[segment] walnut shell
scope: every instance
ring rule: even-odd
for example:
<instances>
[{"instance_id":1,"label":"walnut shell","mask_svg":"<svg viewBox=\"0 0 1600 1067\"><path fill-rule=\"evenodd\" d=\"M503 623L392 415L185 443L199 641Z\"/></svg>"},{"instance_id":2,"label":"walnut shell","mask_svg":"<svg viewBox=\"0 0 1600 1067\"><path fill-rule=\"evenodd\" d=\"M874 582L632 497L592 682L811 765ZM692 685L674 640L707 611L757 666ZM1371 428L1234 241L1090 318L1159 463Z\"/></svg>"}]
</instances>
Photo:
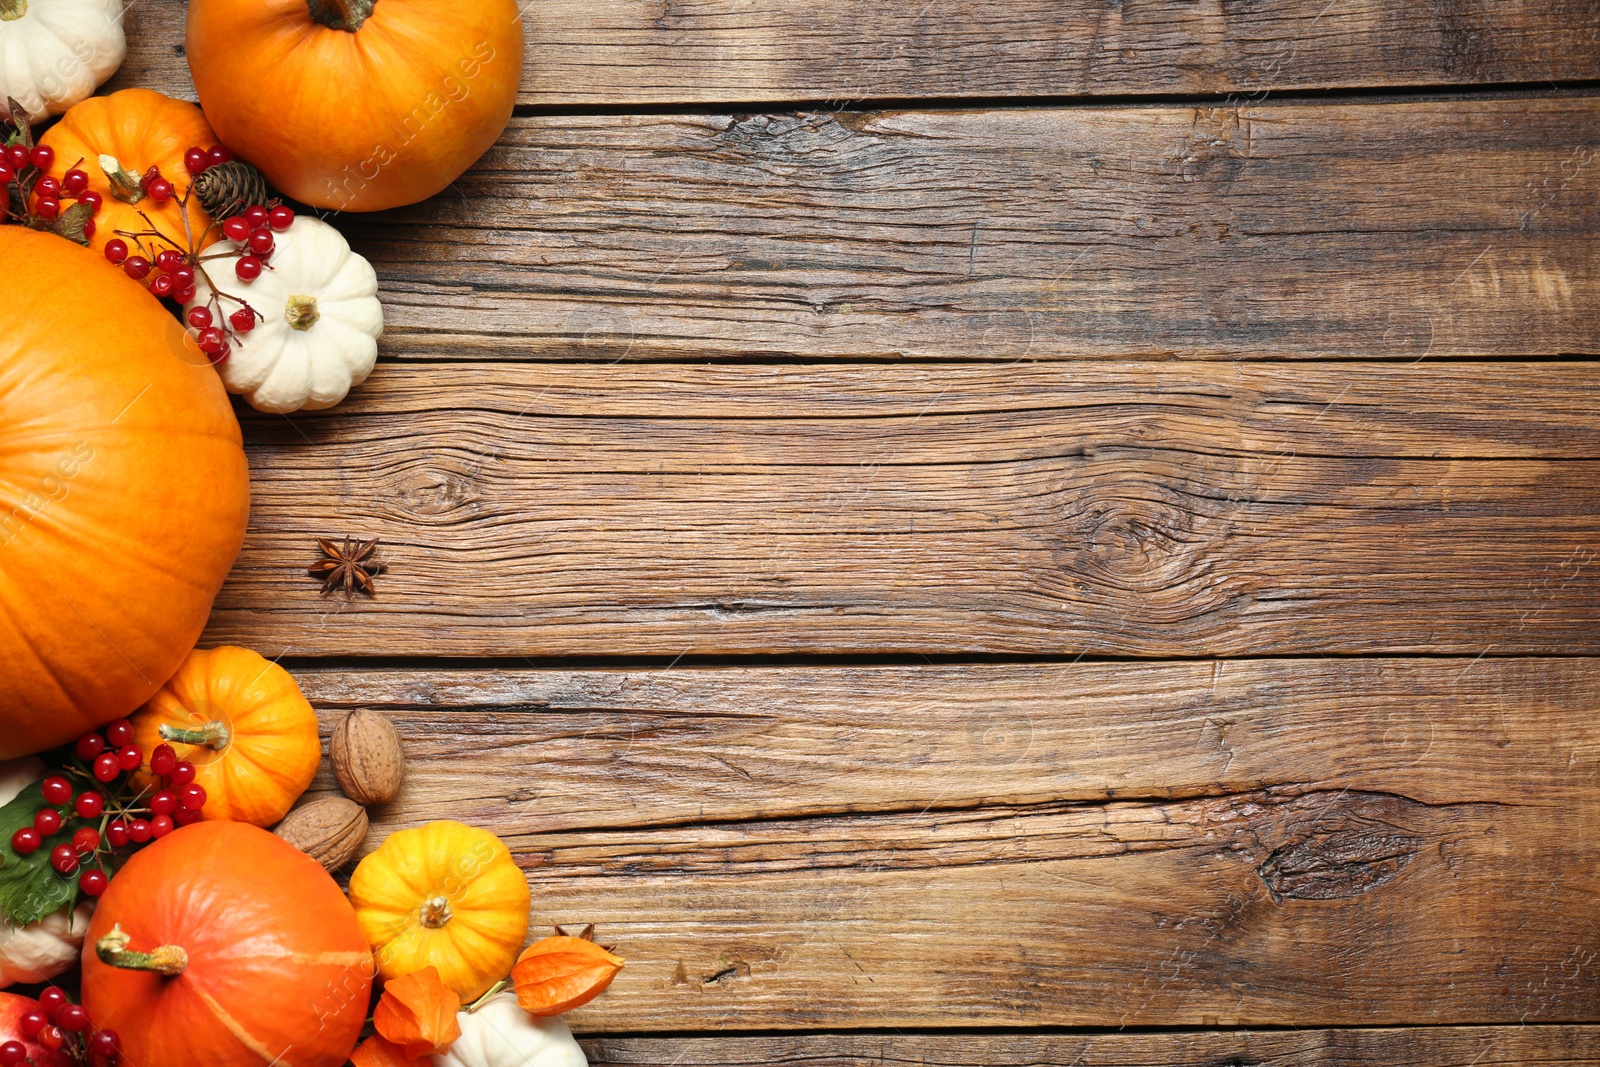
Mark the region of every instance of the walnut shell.
<instances>
[{"instance_id":1,"label":"walnut shell","mask_svg":"<svg viewBox=\"0 0 1600 1067\"><path fill-rule=\"evenodd\" d=\"M348 798L333 796L315 800L290 812L275 829L276 834L319 862L329 872L335 871L349 862L356 854L367 834L368 820L366 809Z\"/></svg>"},{"instance_id":2,"label":"walnut shell","mask_svg":"<svg viewBox=\"0 0 1600 1067\"><path fill-rule=\"evenodd\" d=\"M404 776L405 762L399 733L387 717L371 711L359 710L349 714L333 730L330 747L331 763L340 787L350 799L367 806L384 804L394 799L399 790Z\"/></svg>"}]
</instances>

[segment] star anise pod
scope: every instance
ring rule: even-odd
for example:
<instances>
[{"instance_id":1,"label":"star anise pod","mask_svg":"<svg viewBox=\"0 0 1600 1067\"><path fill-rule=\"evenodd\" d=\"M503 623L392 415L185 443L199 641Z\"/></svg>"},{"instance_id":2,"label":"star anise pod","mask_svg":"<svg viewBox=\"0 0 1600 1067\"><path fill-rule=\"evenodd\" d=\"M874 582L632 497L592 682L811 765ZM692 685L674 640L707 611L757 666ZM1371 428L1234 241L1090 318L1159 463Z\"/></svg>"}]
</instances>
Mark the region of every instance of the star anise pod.
<instances>
[{"instance_id":1,"label":"star anise pod","mask_svg":"<svg viewBox=\"0 0 1600 1067\"><path fill-rule=\"evenodd\" d=\"M341 587L348 593L352 593L359 589L370 595L376 595L372 577L384 571L384 564L370 558L380 542L377 538L363 542L346 535L342 543L325 538L317 538L317 543L324 557L307 570L311 577L323 579L322 593Z\"/></svg>"}]
</instances>

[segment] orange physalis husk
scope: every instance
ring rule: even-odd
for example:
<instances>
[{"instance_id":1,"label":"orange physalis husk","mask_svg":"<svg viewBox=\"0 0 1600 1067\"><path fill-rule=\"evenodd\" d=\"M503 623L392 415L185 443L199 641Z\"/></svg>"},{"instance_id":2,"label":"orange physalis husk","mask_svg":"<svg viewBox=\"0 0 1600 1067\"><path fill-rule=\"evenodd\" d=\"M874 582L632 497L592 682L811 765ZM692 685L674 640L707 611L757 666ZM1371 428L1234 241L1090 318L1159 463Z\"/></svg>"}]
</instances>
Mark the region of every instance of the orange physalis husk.
<instances>
[{"instance_id":1,"label":"orange physalis husk","mask_svg":"<svg viewBox=\"0 0 1600 1067\"><path fill-rule=\"evenodd\" d=\"M350 1063L357 1067L431 1067L431 1060L409 1057L403 1048L388 1041L378 1035L373 1035L354 1050L350 1057Z\"/></svg>"},{"instance_id":2,"label":"orange physalis husk","mask_svg":"<svg viewBox=\"0 0 1600 1067\"><path fill-rule=\"evenodd\" d=\"M462 1034L457 1015L461 1008L460 997L444 984L437 968L430 966L388 982L374 1012L373 1021L378 1033L389 1042L401 1047L408 1057L423 1057L445 1051Z\"/></svg>"},{"instance_id":3,"label":"orange physalis husk","mask_svg":"<svg viewBox=\"0 0 1600 1067\"><path fill-rule=\"evenodd\" d=\"M570 936L554 936L537 942L522 953L512 972L518 1003L525 1011L536 1016L553 1016L585 1004L605 990L626 962L592 941Z\"/></svg>"}]
</instances>

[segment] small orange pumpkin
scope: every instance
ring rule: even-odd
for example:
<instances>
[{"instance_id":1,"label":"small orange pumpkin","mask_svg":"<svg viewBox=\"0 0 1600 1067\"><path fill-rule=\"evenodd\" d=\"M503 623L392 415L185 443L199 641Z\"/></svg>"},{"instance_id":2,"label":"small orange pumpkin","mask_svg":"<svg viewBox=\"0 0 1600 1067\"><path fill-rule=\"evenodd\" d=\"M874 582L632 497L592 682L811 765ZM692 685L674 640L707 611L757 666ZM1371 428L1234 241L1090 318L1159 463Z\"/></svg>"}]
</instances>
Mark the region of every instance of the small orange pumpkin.
<instances>
[{"instance_id":1,"label":"small orange pumpkin","mask_svg":"<svg viewBox=\"0 0 1600 1067\"><path fill-rule=\"evenodd\" d=\"M321 760L321 745L316 714L289 673L250 649L228 646L207 650L194 649L177 672L132 719L135 744L148 753L162 743L171 744L180 759L194 763L197 781L207 792L203 818L236 820L264 827L279 822L308 787Z\"/></svg>"},{"instance_id":2,"label":"small orange pumpkin","mask_svg":"<svg viewBox=\"0 0 1600 1067\"><path fill-rule=\"evenodd\" d=\"M373 972L371 955L347 899L319 864L279 837L243 823L220 821L181 827L133 856L115 876L100 900L86 940L82 974L82 1003L97 1026L118 1031L123 1046L119 1062L142 1067L342 1067L352 1052L366 1017Z\"/></svg>"},{"instance_id":3,"label":"small orange pumpkin","mask_svg":"<svg viewBox=\"0 0 1600 1067\"><path fill-rule=\"evenodd\" d=\"M523 63L523 24L516 0L190 0L186 51L202 108L225 143L258 167L283 193L316 207L367 212L414 203L443 190L493 144L511 116Z\"/></svg>"},{"instance_id":4,"label":"small orange pumpkin","mask_svg":"<svg viewBox=\"0 0 1600 1067\"><path fill-rule=\"evenodd\" d=\"M55 151L50 173L59 180L74 166L88 174L89 188L103 197L89 246L100 252L113 237L155 229L172 239L142 238L145 251L151 259L157 251L172 247L188 252L191 237L197 250L221 238L220 232L208 232L211 220L194 196L187 207L187 234L182 200L192 180L183 161L189 147L209 148L218 141L199 108L148 89L129 88L104 97L92 97L73 106L39 141ZM150 196L144 177L151 166L173 185L174 195L163 203ZM130 248L138 248L134 239L123 237Z\"/></svg>"}]
</instances>

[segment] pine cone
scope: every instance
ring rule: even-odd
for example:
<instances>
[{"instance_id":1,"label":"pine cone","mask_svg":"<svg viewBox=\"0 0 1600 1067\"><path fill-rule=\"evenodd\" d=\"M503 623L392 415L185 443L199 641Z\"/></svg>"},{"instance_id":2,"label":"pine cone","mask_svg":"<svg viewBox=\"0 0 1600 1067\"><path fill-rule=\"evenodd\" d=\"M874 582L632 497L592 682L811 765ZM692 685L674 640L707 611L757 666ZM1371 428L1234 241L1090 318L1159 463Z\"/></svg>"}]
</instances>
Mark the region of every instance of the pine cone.
<instances>
[{"instance_id":1,"label":"pine cone","mask_svg":"<svg viewBox=\"0 0 1600 1067\"><path fill-rule=\"evenodd\" d=\"M194 179L193 189L201 204L213 219L221 221L240 213L247 207L267 204L269 193L265 179L259 171L249 164L237 159L208 167Z\"/></svg>"}]
</instances>

